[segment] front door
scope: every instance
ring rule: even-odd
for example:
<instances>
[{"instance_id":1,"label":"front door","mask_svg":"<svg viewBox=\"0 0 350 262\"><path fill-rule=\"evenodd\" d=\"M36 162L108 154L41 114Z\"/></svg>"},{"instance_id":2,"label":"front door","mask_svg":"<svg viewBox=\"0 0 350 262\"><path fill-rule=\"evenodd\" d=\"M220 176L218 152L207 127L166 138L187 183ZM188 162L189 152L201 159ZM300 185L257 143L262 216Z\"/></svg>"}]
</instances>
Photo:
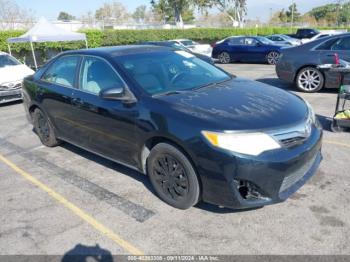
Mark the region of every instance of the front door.
<instances>
[{"instance_id":1,"label":"front door","mask_svg":"<svg viewBox=\"0 0 350 262\"><path fill-rule=\"evenodd\" d=\"M73 99L73 105L75 109L75 125L80 131L81 136L78 139L79 145L89 150L125 164L135 166L137 162L137 148L135 136L135 120L138 114L137 103L132 104L116 100L104 100L99 95L102 90L118 87L125 84L119 75L114 69L106 60L96 57L85 56L80 67L79 86L79 90L75 91Z\"/></svg>"}]
</instances>

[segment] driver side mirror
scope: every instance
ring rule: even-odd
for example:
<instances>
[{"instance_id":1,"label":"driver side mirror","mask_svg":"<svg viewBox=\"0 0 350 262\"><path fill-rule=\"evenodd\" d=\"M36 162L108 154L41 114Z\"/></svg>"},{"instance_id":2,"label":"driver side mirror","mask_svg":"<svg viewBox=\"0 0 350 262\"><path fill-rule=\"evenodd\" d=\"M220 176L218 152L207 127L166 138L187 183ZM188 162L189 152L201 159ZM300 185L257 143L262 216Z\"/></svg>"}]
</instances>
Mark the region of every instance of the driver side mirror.
<instances>
[{"instance_id":1,"label":"driver side mirror","mask_svg":"<svg viewBox=\"0 0 350 262\"><path fill-rule=\"evenodd\" d=\"M99 94L102 99L109 100L122 100L124 96L124 87L120 86L121 87L118 87L107 89L100 91L100 94Z\"/></svg>"},{"instance_id":2,"label":"driver side mirror","mask_svg":"<svg viewBox=\"0 0 350 262\"><path fill-rule=\"evenodd\" d=\"M262 43L258 42L256 42L255 46L259 47L262 46Z\"/></svg>"}]
</instances>

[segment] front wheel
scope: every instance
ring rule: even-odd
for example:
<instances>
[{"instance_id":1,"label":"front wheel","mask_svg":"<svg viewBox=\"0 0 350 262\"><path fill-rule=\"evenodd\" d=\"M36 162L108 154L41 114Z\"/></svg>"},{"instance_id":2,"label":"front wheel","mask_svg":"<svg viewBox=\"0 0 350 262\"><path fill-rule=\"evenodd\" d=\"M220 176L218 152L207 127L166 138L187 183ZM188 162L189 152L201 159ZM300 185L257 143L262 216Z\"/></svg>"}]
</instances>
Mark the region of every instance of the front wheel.
<instances>
[{"instance_id":1,"label":"front wheel","mask_svg":"<svg viewBox=\"0 0 350 262\"><path fill-rule=\"evenodd\" d=\"M33 113L33 121L34 129L41 141L43 145L50 147L54 147L60 144L61 142L57 139L56 138L54 133L54 129L47 116L41 110L37 108Z\"/></svg>"},{"instance_id":2,"label":"front wheel","mask_svg":"<svg viewBox=\"0 0 350 262\"><path fill-rule=\"evenodd\" d=\"M276 65L279 59L280 55L278 52L274 51L273 51L269 53L268 52L267 59L268 64L272 65Z\"/></svg>"},{"instance_id":3,"label":"front wheel","mask_svg":"<svg viewBox=\"0 0 350 262\"><path fill-rule=\"evenodd\" d=\"M177 148L167 143L158 143L151 151L147 161L147 172L151 182L157 194L163 201L176 208L183 209L187 209L195 205L199 200L200 191L199 182L195 171L189 159Z\"/></svg>"},{"instance_id":4,"label":"front wheel","mask_svg":"<svg viewBox=\"0 0 350 262\"><path fill-rule=\"evenodd\" d=\"M317 92L323 88L324 84L324 77L322 73L317 69L313 67L306 67L306 68L301 69L296 78L296 85L298 89L304 92L308 93L312 93Z\"/></svg>"}]
</instances>

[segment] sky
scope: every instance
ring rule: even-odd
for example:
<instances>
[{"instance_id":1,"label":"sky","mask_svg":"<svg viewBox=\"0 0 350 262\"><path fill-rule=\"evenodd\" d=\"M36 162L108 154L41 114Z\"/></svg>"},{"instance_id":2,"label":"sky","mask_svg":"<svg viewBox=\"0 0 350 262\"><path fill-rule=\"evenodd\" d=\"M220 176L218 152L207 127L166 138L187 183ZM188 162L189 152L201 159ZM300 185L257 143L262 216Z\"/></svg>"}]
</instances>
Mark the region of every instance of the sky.
<instances>
[{"instance_id":1,"label":"sky","mask_svg":"<svg viewBox=\"0 0 350 262\"><path fill-rule=\"evenodd\" d=\"M108 0L15 0L20 7L27 9L31 9L35 16L35 17L39 17L43 16L51 20L56 19L60 11L65 11L77 17L79 17L89 11L93 11L99 8L104 2L108 2ZM274 12L282 8L286 8L293 2L297 3L298 8L301 13L305 12L316 6L336 2L335 0L269 0L248 0L248 18L254 19L258 17L261 21L265 21L270 17L271 11ZM144 4L149 6L150 0L118 0L128 8L129 12L131 12L138 6Z\"/></svg>"}]
</instances>

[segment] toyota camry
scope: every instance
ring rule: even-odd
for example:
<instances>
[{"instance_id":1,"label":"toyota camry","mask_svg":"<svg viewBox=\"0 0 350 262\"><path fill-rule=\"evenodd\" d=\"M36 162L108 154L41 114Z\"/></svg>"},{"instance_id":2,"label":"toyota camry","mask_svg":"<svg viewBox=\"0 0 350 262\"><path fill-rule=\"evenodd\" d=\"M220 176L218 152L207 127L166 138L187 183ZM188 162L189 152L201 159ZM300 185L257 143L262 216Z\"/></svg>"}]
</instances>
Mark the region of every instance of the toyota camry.
<instances>
[{"instance_id":1,"label":"toyota camry","mask_svg":"<svg viewBox=\"0 0 350 262\"><path fill-rule=\"evenodd\" d=\"M176 208L187 209L201 201L237 209L258 207L284 201L301 187L316 171L322 158L321 151L322 131L311 106L298 96L268 85L236 77L186 52L160 46L122 46L64 52L53 59L24 81L23 96L28 117L43 144L53 148L64 141L114 161L135 169L148 176L159 198Z\"/></svg>"}]
</instances>

